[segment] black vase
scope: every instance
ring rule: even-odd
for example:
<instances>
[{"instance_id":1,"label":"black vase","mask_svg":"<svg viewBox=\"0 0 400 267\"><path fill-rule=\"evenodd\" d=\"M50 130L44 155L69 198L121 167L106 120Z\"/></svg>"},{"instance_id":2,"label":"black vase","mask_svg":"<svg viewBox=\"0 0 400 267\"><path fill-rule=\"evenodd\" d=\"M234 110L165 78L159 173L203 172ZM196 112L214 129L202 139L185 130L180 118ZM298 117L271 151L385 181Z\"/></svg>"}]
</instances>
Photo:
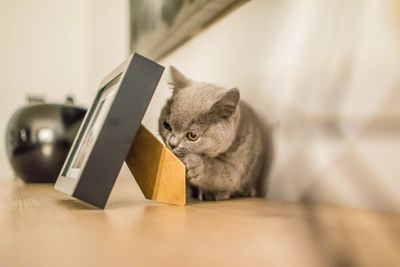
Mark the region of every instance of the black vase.
<instances>
[{"instance_id":1,"label":"black vase","mask_svg":"<svg viewBox=\"0 0 400 267\"><path fill-rule=\"evenodd\" d=\"M8 158L17 176L26 182L51 183L55 182L57 178L77 132L86 112L86 109L69 104L54 104L40 103L38 104L29 104L17 110L8 123L6 133L6 146Z\"/></svg>"}]
</instances>

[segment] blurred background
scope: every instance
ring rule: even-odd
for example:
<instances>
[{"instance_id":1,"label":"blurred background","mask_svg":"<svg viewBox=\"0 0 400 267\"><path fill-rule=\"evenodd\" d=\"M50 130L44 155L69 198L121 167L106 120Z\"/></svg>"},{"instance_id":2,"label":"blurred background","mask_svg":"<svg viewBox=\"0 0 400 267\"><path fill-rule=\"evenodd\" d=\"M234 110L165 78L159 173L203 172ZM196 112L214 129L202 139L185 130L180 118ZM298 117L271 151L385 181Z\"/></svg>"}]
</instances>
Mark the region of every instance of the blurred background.
<instances>
[{"instance_id":1,"label":"blurred background","mask_svg":"<svg viewBox=\"0 0 400 267\"><path fill-rule=\"evenodd\" d=\"M189 77L229 87L239 87L242 96L274 130L275 158L270 176L268 199L291 201L301 201L365 209L396 212L400 210L400 2L393 0L320 1L316 0L296 1L253 0L249 1L221 0L170 0L166 1L124 0L69 0L25 0L21 1L1 0L0 5L0 131L3 136L0 140L0 180L14 177L5 153L4 134L7 122L15 110L25 104L26 95L43 95L48 101L63 102L66 95L73 95L78 104L89 106L96 93L101 79L135 50L165 66L174 65ZM166 71L144 118L144 124L156 134L158 116L161 108L170 94L167 84L168 76Z\"/></svg>"}]
</instances>

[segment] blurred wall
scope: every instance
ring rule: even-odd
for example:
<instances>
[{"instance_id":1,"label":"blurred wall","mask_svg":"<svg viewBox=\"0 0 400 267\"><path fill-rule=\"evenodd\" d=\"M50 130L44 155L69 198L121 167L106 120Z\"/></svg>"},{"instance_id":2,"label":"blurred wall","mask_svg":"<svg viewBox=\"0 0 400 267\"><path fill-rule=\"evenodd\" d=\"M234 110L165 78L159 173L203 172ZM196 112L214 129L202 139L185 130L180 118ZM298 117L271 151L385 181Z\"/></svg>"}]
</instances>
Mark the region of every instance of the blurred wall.
<instances>
[{"instance_id":1,"label":"blurred wall","mask_svg":"<svg viewBox=\"0 0 400 267\"><path fill-rule=\"evenodd\" d=\"M96 92L96 88L102 77L109 72L111 68L119 64L129 54L128 3L124 0L109 1L103 0L73 0L69 1L55 0L25 0L21 1L4 0L0 2L0 127L0 178L8 178L13 175L6 158L4 142L4 136L6 124L11 115L17 108L25 103L25 99L28 94L44 95L50 101L63 102L67 94L73 95L80 104L89 105Z\"/></svg>"},{"instance_id":2,"label":"blurred wall","mask_svg":"<svg viewBox=\"0 0 400 267\"><path fill-rule=\"evenodd\" d=\"M173 64L193 79L213 82L230 87L236 86L241 90L242 98L251 104L262 118L274 125L276 155L270 179L268 199L314 202L353 207L392 211L400 211L400 104L400 34L400 13L396 1L357 0L353 1L279 1L253 0L244 5L195 37L161 61L166 65ZM165 84L158 89L144 121L156 133L158 113L170 93Z\"/></svg>"}]
</instances>

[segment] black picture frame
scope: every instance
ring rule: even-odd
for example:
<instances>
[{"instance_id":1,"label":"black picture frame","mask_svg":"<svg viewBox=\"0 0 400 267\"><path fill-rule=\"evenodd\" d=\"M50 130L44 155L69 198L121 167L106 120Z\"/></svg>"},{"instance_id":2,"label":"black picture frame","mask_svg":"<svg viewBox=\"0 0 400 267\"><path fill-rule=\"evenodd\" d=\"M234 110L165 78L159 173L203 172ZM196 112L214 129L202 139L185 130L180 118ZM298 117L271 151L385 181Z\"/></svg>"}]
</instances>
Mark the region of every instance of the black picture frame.
<instances>
[{"instance_id":1,"label":"black picture frame","mask_svg":"<svg viewBox=\"0 0 400 267\"><path fill-rule=\"evenodd\" d=\"M135 53L102 80L97 94L80 127L54 187L56 189L95 206L99 208L104 208L123 163L128 153L135 136L140 126L143 117L164 70L164 67L140 55Z\"/></svg>"},{"instance_id":2,"label":"black picture frame","mask_svg":"<svg viewBox=\"0 0 400 267\"><path fill-rule=\"evenodd\" d=\"M217 20L248 1L248 0L164 0L130 0L130 38L132 51L137 51L145 54L154 59L158 60L164 57Z\"/></svg>"}]
</instances>

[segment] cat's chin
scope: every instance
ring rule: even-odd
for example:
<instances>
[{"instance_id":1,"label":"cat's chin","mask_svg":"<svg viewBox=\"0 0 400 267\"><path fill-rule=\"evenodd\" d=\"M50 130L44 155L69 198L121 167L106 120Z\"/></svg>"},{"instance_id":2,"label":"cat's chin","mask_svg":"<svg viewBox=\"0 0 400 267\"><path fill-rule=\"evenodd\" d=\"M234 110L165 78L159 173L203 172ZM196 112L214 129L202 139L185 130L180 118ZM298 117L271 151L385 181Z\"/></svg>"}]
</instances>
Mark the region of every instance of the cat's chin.
<instances>
[{"instance_id":1,"label":"cat's chin","mask_svg":"<svg viewBox=\"0 0 400 267\"><path fill-rule=\"evenodd\" d=\"M176 151L172 150L173 154L179 158L183 158L187 153L186 152Z\"/></svg>"}]
</instances>

